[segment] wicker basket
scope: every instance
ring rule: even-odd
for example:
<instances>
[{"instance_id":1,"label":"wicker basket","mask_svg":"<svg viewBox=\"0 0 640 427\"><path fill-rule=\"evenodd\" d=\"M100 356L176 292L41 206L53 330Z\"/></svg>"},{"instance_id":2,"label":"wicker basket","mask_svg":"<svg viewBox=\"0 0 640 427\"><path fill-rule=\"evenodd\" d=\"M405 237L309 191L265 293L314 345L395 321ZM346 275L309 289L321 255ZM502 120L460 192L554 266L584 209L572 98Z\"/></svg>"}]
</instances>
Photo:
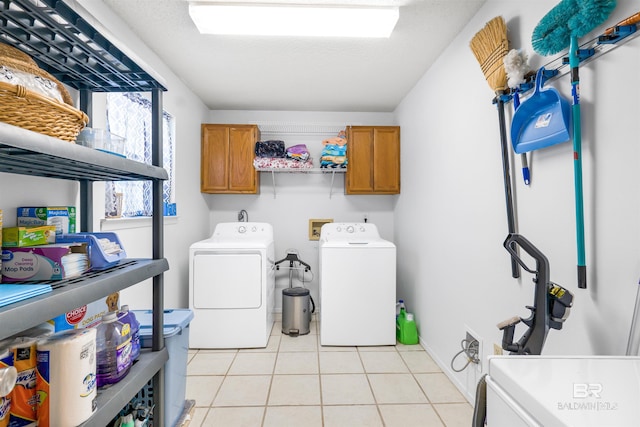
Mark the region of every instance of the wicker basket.
<instances>
[{"instance_id":1,"label":"wicker basket","mask_svg":"<svg viewBox=\"0 0 640 427\"><path fill-rule=\"evenodd\" d=\"M48 73L40 69L32 58L23 52L8 45L0 43L0 65L26 72L49 79L56 84L65 102L63 103L30 90L22 86L4 82L0 82L0 121L16 126L71 142L75 142L78 133L85 127L89 120L86 114L74 108L72 100L68 92L61 83Z\"/></svg>"},{"instance_id":2,"label":"wicker basket","mask_svg":"<svg viewBox=\"0 0 640 427\"><path fill-rule=\"evenodd\" d=\"M87 115L71 106L41 95L22 87L0 81L0 121L16 126L71 142L75 142L78 133L85 127L89 120Z\"/></svg>"}]
</instances>

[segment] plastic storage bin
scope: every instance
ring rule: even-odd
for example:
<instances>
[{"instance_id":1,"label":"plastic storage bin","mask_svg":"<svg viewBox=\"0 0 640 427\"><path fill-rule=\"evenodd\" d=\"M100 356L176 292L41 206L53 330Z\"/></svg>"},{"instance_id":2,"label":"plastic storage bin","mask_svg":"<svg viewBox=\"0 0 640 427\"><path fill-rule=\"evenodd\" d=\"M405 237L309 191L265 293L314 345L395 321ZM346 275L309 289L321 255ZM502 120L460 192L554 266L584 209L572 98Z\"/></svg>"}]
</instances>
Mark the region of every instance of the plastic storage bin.
<instances>
[{"instance_id":1,"label":"plastic storage bin","mask_svg":"<svg viewBox=\"0 0 640 427\"><path fill-rule=\"evenodd\" d=\"M64 234L56 236L56 243L67 243L82 242L88 244L88 248L91 270L102 270L113 266L121 260L126 258L126 253L116 233L110 232L95 232L93 233L78 233ZM115 245L120 247L121 251L116 253L108 253L104 251L100 243L100 239L107 239Z\"/></svg>"},{"instance_id":2,"label":"plastic storage bin","mask_svg":"<svg viewBox=\"0 0 640 427\"><path fill-rule=\"evenodd\" d=\"M170 427L175 425L183 411L185 401L188 353L189 343L189 325L194 316L193 312L188 309L170 309L164 311L164 337L169 356L164 372L165 388L164 416L166 425ZM142 348L152 348L152 310L132 310L140 324L139 336Z\"/></svg>"},{"instance_id":3,"label":"plastic storage bin","mask_svg":"<svg viewBox=\"0 0 640 427\"><path fill-rule=\"evenodd\" d=\"M111 133L103 129L85 128L78 134L76 142L81 145L95 149L122 157L125 157L125 138L119 136Z\"/></svg>"}]
</instances>

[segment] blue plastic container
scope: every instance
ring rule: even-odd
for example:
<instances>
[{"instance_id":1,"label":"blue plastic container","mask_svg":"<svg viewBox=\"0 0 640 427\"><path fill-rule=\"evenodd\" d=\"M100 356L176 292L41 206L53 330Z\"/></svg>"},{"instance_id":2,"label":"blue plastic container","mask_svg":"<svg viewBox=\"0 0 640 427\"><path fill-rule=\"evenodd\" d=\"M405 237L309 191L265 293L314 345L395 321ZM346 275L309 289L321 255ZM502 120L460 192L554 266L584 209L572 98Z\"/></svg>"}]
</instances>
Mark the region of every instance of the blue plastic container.
<instances>
[{"instance_id":1,"label":"blue plastic container","mask_svg":"<svg viewBox=\"0 0 640 427\"><path fill-rule=\"evenodd\" d=\"M170 309L164 311L164 339L169 355L169 359L166 363L164 372L165 388L164 415L166 426L174 427L183 411L185 403L187 368L189 341L189 325L194 316L192 310L186 309ZM152 310L132 310L140 324L139 335L142 348L152 348Z\"/></svg>"},{"instance_id":2,"label":"blue plastic container","mask_svg":"<svg viewBox=\"0 0 640 427\"><path fill-rule=\"evenodd\" d=\"M121 260L126 258L126 253L116 233L110 232L96 232L92 233L77 233L56 235L56 243L72 243L76 242L87 243L90 262L90 266L92 270L101 270L106 269L115 265ZM123 250L115 254L108 254L102 250L99 239L106 239L118 245Z\"/></svg>"}]
</instances>

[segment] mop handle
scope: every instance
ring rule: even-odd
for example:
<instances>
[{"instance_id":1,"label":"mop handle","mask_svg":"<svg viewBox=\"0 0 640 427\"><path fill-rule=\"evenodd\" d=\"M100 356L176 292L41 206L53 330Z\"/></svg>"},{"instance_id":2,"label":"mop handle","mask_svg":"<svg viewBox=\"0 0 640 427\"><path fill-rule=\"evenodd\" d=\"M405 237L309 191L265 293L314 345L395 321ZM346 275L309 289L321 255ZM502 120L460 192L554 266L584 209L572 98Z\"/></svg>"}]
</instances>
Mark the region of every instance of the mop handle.
<instances>
[{"instance_id":1,"label":"mop handle","mask_svg":"<svg viewBox=\"0 0 640 427\"><path fill-rule=\"evenodd\" d=\"M579 81L579 66L578 49L579 49L577 36L572 35L570 40L569 55L569 59L571 70L571 78L573 103L572 107L573 119L574 180L575 194L576 231L577 247L577 262L578 288L585 289L587 286L585 252L584 223L583 194L582 170L581 135L581 115L579 99L580 98Z\"/></svg>"}]
</instances>

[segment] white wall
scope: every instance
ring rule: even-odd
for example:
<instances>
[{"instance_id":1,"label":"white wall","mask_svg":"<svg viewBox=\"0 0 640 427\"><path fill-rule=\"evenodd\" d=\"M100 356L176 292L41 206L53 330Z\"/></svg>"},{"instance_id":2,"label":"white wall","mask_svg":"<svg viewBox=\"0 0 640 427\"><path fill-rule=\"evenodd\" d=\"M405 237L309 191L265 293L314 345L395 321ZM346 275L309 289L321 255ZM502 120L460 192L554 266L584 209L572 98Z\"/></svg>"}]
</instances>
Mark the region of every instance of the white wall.
<instances>
[{"instance_id":1,"label":"white wall","mask_svg":"<svg viewBox=\"0 0 640 427\"><path fill-rule=\"evenodd\" d=\"M265 222L272 224L274 229L276 260L284 259L289 248L298 250L300 259L311 265L314 280L304 285L311 290L312 297L318 306L318 242L308 240L308 220L330 218L337 222L362 222L366 213L369 222L376 224L382 236L390 241L394 239L393 212L397 196L384 195L348 196L344 195L344 174L337 173L331 188L331 174L299 174L275 173L275 198L271 173L260 172L260 193L256 195L206 195L211 212L211 233L217 223L237 221L238 211L244 209L248 212L250 221ZM344 125L395 125L393 113L296 112L290 111L212 111L208 123L258 124L261 129L261 139L281 139L289 146L301 143L306 144L317 168L324 138L335 137L337 133L326 133L332 129L344 129ZM288 271L282 270L276 277L276 311L281 311L281 289L289 285ZM306 274L305 281L312 279L312 275ZM300 281L295 281L294 286L300 285Z\"/></svg>"},{"instance_id":2,"label":"white wall","mask_svg":"<svg viewBox=\"0 0 640 427\"><path fill-rule=\"evenodd\" d=\"M398 295L407 301L408 309L415 312L422 343L471 400L480 373L471 368L456 374L450 367L451 359L460 349L468 327L483 341L483 366L502 336L495 324L515 315L527 317L529 313L524 306L533 304L534 276L522 270L521 279L512 279L509 257L502 244L507 235L506 214L497 111L491 102L493 94L469 46L470 39L492 18L502 14L509 28L510 47L527 49L534 69L552 59L534 55L529 38L538 21L558 2L488 1L402 102L395 113L402 130L402 191L394 211L395 238L398 248ZM532 183L528 187L523 184L519 156L511 155L513 189L517 207L517 229L546 255L551 265L551 279L574 293L574 307L562 330L550 330L543 354L611 355L625 352L640 270L639 239L640 182L635 175L640 157L638 106L637 70L640 65L640 40L636 39L581 68L582 136L588 289L577 289L573 165L573 151L570 141L531 153ZM636 12L637 5L619 1L618 7L599 31ZM570 100L570 82L568 74L551 84ZM512 104L507 104L507 120L510 124ZM519 324L516 339L524 332ZM456 368L465 363L458 358Z\"/></svg>"}]
</instances>

